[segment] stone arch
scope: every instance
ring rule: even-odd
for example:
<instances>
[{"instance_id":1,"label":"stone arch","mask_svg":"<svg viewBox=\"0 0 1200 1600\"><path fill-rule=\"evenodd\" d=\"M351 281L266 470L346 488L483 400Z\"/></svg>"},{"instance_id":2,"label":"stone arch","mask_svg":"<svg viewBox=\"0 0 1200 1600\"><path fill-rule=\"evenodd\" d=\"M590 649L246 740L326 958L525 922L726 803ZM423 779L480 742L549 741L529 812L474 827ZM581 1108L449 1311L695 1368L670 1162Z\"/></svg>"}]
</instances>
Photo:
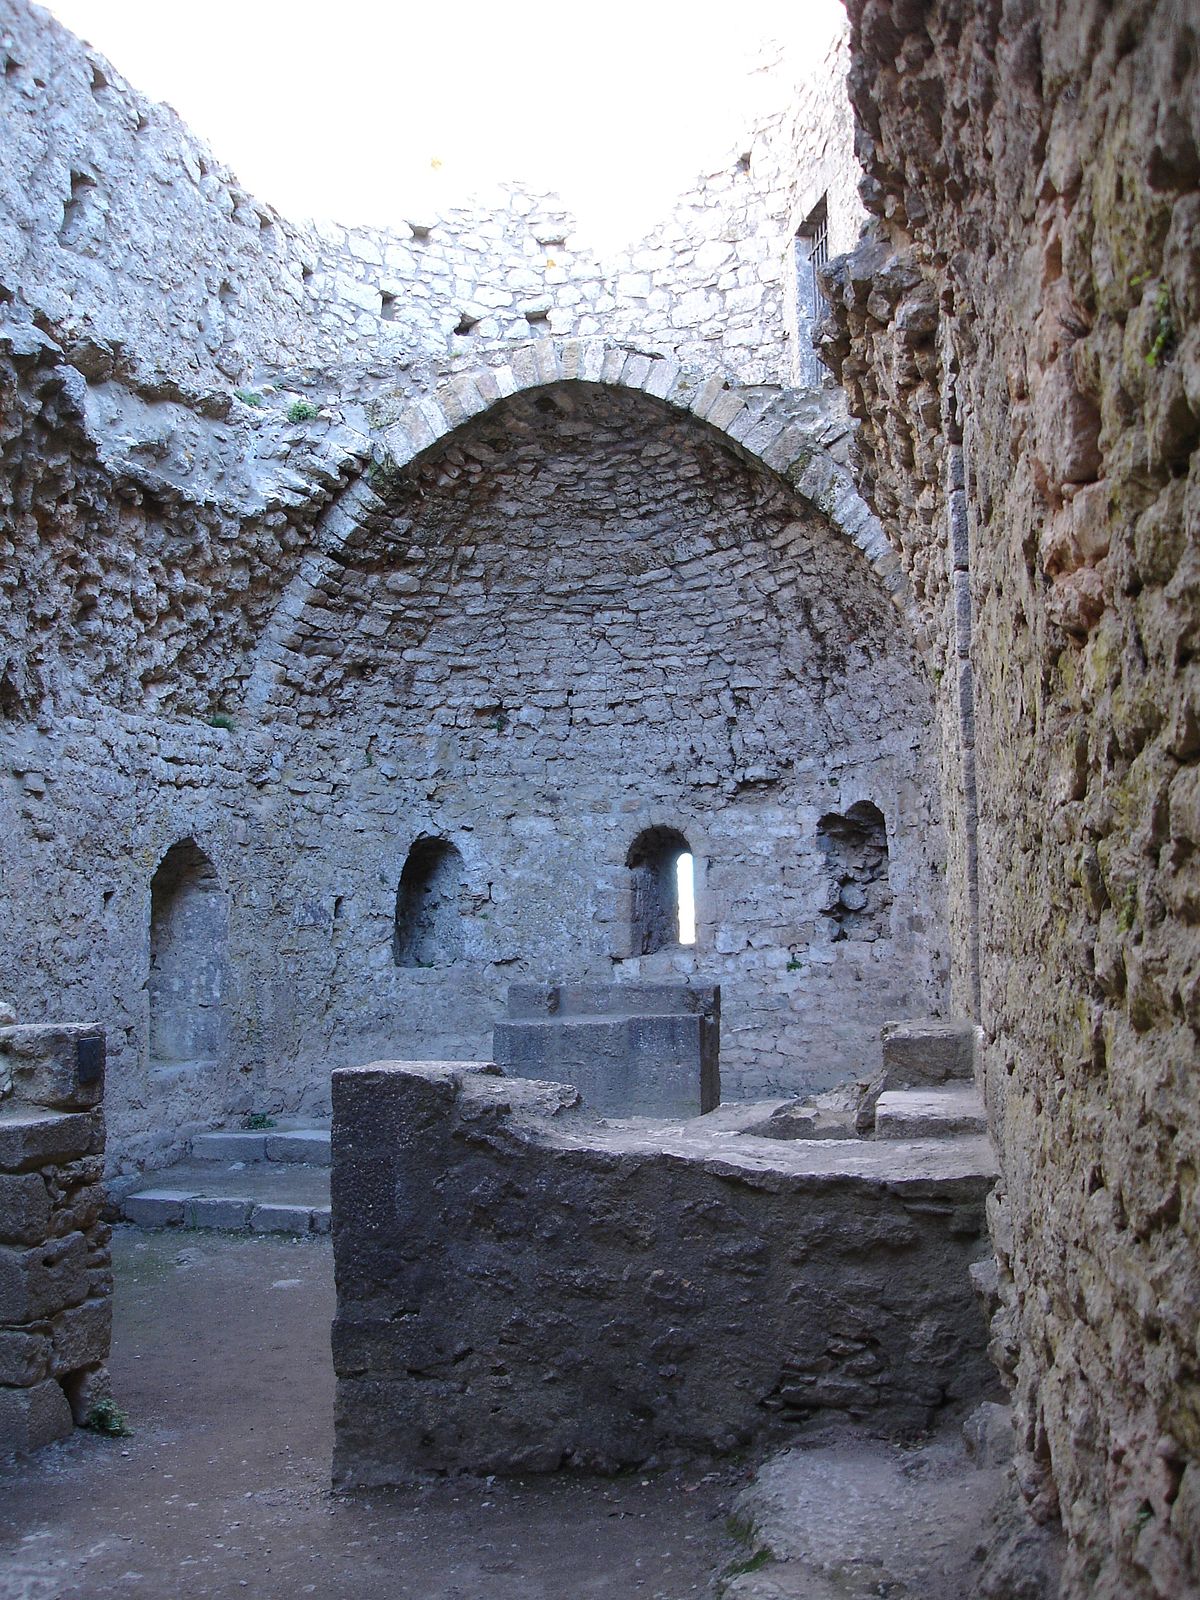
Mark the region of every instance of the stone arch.
<instances>
[{"instance_id":1,"label":"stone arch","mask_svg":"<svg viewBox=\"0 0 1200 1600\"><path fill-rule=\"evenodd\" d=\"M928 646L907 576L881 525L857 492L849 470L831 456L804 415L802 398L789 389L742 385L725 372L680 361L675 357L599 340L547 338L496 353L491 362L446 376L423 395L414 398L375 440L371 462L325 512L317 526L315 547L285 590L260 641L246 693L247 710L260 712L270 698L271 684L284 662L295 625L337 566L340 553L364 525L387 512L389 479L448 440L457 430L512 395L563 384L586 384L638 393L692 417L721 436L727 447L779 478L865 556L876 579L904 618L920 655Z\"/></svg>"},{"instance_id":2,"label":"stone arch","mask_svg":"<svg viewBox=\"0 0 1200 1600\"><path fill-rule=\"evenodd\" d=\"M226 1021L225 1009L228 966L228 900L213 862L191 836L169 847L151 879L150 892L149 967L147 988L149 1061L152 1072L175 1072L185 1069L214 1069L224 1053Z\"/></svg>"},{"instance_id":3,"label":"stone arch","mask_svg":"<svg viewBox=\"0 0 1200 1600\"><path fill-rule=\"evenodd\" d=\"M923 817L937 813L928 748L928 693L904 619L860 550L779 477L686 409L623 385L583 380L533 385L500 399L395 470L380 468L321 530L329 553L278 620L278 657L263 657L270 723L287 767L335 772L355 812L344 864L370 891L372 931L361 970L339 968L337 1014L364 1053L478 1057L512 981L662 978L697 973L724 986L729 1092L757 1093L783 1081L820 1089L867 1065L885 997L913 993L913 1009L934 1005L936 948L900 923L891 947L830 944L822 862L812 846L817 819L846 797L899 794L895 885L904 906L927 894ZM631 841L640 830L669 823L698 850L701 948L633 940ZM413 948L395 922L395 898L408 845L421 835L453 840L469 865L460 924L463 958ZM848 996L863 992L862 959L882 968L865 979L872 999L843 1027Z\"/></svg>"}]
</instances>

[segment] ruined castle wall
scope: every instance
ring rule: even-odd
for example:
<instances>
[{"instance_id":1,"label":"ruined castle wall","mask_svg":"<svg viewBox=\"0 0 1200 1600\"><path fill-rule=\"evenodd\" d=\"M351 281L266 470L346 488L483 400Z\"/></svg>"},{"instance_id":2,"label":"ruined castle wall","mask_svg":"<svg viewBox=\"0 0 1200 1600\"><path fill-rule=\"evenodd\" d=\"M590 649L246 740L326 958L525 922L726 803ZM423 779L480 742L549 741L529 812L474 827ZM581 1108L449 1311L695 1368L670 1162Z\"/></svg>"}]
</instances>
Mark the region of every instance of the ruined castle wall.
<instances>
[{"instance_id":1,"label":"ruined castle wall","mask_svg":"<svg viewBox=\"0 0 1200 1600\"><path fill-rule=\"evenodd\" d=\"M1195 15L1179 4L939 4L899 8L853 0L851 79L877 239L830 274L839 322L828 343L861 421L862 481L897 545L941 649L946 789L960 787L964 755L972 756L978 796L978 895L971 896L968 805L947 807L959 880L953 899L959 992L973 933L978 935L984 1082L1004 1175L992 1211L1004 1303L993 1347L1013 1386L1020 1442L1019 1481L1036 1516L1061 1516L1070 1539L1069 1594L1145 1598L1200 1594L1200 1435L1195 1340L1200 1252L1195 1205L1198 932L1196 906L1196 532L1200 487L1199 57Z\"/></svg>"},{"instance_id":2,"label":"ruined castle wall","mask_svg":"<svg viewBox=\"0 0 1200 1600\"><path fill-rule=\"evenodd\" d=\"M295 228L253 200L178 123L35 9L1 0L0 513L8 548L0 580L0 791L7 989L24 1019L102 1017L110 1037L110 1158L116 1167L164 1157L193 1129L249 1109L309 1110L325 1104L331 1067L401 1050L483 1056L512 978L697 975L726 985L726 1093L803 1092L871 1069L882 1020L944 1007L943 886L924 679L883 538L825 453L846 431L836 395L780 390L796 341L785 325L795 153L841 177L830 225L851 237L844 140L772 115L644 246L602 266L585 254L557 207L512 189L505 209L414 218L401 240L369 229ZM685 834L699 858L701 937L696 949L633 955L627 853L640 828L670 824ZM429 442L428 421L556 370L563 332L582 335L572 358L613 384L632 362L640 385L712 419L712 429L649 400L633 411L578 384L524 402L403 472L390 459L394 428ZM459 853L465 929L453 962L397 965L392 920L408 848L422 834L445 836ZM883 819L869 859L835 860L840 819L866 803ZM839 91L835 69L809 84L804 105L823 116ZM354 505L374 505L366 538L335 550ZM765 450L799 495L739 452Z\"/></svg>"},{"instance_id":3,"label":"ruined castle wall","mask_svg":"<svg viewBox=\"0 0 1200 1600\"><path fill-rule=\"evenodd\" d=\"M711 1131L709 1118L680 1124L597 1122L570 1089L484 1073L464 1063L382 1062L336 1075L332 1189L338 1301L331 1342L338 1379L333 1472L339 1487L408 1483L430 1472L604 1471L795 1438L806 1423L851 1418L883 1434L921 1431L944 1408L976 1397L989 1384L981 1318L967 1279L984 1228L982 1201L994 1172L984 1139L899 1146L892 1142L769 1140Z\"/></svg>"},{"instance_id":4,"label":"ruined castle wall","mask_svg":"<svg viewBox=\"0 0 1200 1600\"><path fill-rule=\"evenodd\" d=\"M169 109L144 99L103 59L38 10L14 0L0 4L0 118L6 134L0 152L0 287L19 296L62 336L70 358L89 378L124 377L159 397L239 389L253 404L326 403L337 390L331 375L349 364L385 374L430 359L473 357L499 343L544 335L628 337L725 365L743 382L778 382L789 364L786 298L791 249L789 188L797 145L816 146L837 120L846 55L843 41L804 92L805 120L773 113L751 129L725 166L705 174L646 241L601 261L556 200L512 185L476 205L448 207L398 221L394 232L327 223L296 226L250 194ZM819 163L836 171L838 239L852 226L853 175L823 151ZM778 66L780 102L791 84Z\"/></svg>"},{"instance_id":5,"label":"ruined castle wall","mask_svg":"<svg viewBox=\"0 0 1200 1600\"><path fill-rule=\"evenodd\" d=\"M871 1070L882 1021L945 1005L940 829L927 729L928 695L903 619L845 535L707 428L643 397L573 384L510 400L376 488L387 494L292 623L277 680L261 704L229 698L229 715L79 703L9 729L0 834L13 994L21 1015L104 1016L110 1035L109 1143L116 1165L159 1158L189 1130L243 1110L323 1108L331 1069L384 1050L486 1057L508 983L521 979L695 976L724 984L723 1078L726 1096L818 1090ZM212 869L222 1047L200 1059L155 1060L151 880L172 847L190 841ZM635 954L628 850L646 827L679 829L698 857L698 944ZM453 940L413 964L396 963L396 895L410 847L421 836L448 840L463 860ZM837 820L866 804L878 810L886 856L850 862Z\"/></svg>"}]
</instances>

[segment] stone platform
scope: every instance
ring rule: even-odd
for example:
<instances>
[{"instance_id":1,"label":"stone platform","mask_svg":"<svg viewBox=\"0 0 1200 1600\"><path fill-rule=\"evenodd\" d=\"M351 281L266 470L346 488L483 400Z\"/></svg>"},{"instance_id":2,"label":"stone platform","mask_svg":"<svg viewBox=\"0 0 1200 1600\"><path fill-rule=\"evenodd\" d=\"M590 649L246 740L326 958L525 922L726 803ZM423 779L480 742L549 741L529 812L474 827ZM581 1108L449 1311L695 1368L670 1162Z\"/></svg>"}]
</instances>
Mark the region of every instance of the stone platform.
<instances>
[{"instance_id":1,"label":"stone platform","mask_svg":"<svg viewBox=\"0 0 1200 1600\"><path fill-rule=\"evenodd\" d=\"M688 1117L713 1110L720 1102L720 986L712 984L624 982L615 983L513 984L508 990L507 1017L493 1028L493 1060L511 1075L573 1085L597 1112L619 1116Z\"/></svg>"}]
</instances>

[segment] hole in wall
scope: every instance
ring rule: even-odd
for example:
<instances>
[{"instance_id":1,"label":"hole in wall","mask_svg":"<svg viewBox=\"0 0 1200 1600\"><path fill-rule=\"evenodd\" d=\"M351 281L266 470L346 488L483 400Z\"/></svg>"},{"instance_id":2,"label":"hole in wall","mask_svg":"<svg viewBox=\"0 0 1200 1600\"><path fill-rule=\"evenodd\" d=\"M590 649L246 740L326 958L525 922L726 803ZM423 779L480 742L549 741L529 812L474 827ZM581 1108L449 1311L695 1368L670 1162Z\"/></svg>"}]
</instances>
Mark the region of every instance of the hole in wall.
<instances>
[{"instance_id":1,"label":"hole in wall","mask_svg":"<svg viewBox=\"0 0 1200 1600\"><path fill-rule=\"evenodd\" d=\"M387 291L380 291L381 306L380 315L383 320L392 321L396 320L397 314L397 298L395 294Z\"/></svg>"},{"instance_id":2,"label":"hole in wall","mask_svg":"<svg viewBox=\"0 0 1200 1600\"><path fill-rule=\"evenodd\" d=\"M97 93L110 87L109 81L104 73L96 63L91 64L91 88L93 93Z\"/></svg>"},{"instance_id":3,"label":"hole in wall","mask_svg":"<svg viewBox=\"0 0 1200 1600\"><path fill-rule=\"evenodd\" d=\"M212 862L192 838L174 844L164 856L152 880L150 896L149 1046L152 1067L214 1061L220 1054L223 1033L228 904Z\"/></svg>"},{"instance_id":4,"label":"hole in wall","mask_svg":"<svg viewBox=\"0 0 1200 1600\"><path fill-rule=\"evenodd\" d=\"M474 330L480 319L464 312L454 330L455 334L461 336L469 334Z\"/></svg>"},{"instance_id":5,"label":"hole in wall","mask_svg":"<svg viewBox=\"0 0 1200 1600\"><path fill-rule=\"evenodd\" d=\"M545 325L549 323L549 309L530 311L525 314L526 321L530 326Z\"/></svg>"},{"instance_id":6,"label":"hole in wall","mask_svg":"<svg viewBox=\"0 0 1200 1600\"><path fill-rule=\"evenodd\" d=\"M462 956L462 914L465 892L463 858L455 846L447 839L425 836L415 840L408 853L397 890L393 939L393 959L397 966L414 968L450 964Z\"/></svg>"},{"instance_id":7,"label":"hole in wall","mask_svg":"<svg viewBox=\"0 0 1200 1600\"><path fill-rule=\"evenodd\" d=\"M25 713L25 708L23 698L11 676L9 671L6 667L0 677L0 718L9 721L16 721L21 719Z\"/></svg>"},{"instance_id":8,"label":"hole in wall","mask_svg":"<svg viewBox=\"0 0 1200 1600\"><path fill-rule=\"evenodd\" d=\"M95 181L89 174L73 171L70 176L70 197L64 202L62 223L59 232L60 242L71 243L77 234L87 213L89 191L95 187Z\"/></svg>"},{"instance_id":9,"label":"hole in wall","mask_svg":"<svg viewBox=\"0 0 1200 1600\"><path fill-rule=\"evenodd\" d=\"M684 946L691 946L695 944L694 858L689 851L684 851L677 859L676 866L679 943Z\"/></svg>"},{"instance_id":10,"label":"hole in wall","mask_svg":"<svg viewBox=\"0 0 1200 1600\"><path fill-rule=\"evenodd\" d=\"M678 829L656 825L637 835L627 855L626 864L632 873L631 950L634 955L650 954L660 950L695 943L694 891L694 858L688 841Z\"/></svg>"}]
</instances>

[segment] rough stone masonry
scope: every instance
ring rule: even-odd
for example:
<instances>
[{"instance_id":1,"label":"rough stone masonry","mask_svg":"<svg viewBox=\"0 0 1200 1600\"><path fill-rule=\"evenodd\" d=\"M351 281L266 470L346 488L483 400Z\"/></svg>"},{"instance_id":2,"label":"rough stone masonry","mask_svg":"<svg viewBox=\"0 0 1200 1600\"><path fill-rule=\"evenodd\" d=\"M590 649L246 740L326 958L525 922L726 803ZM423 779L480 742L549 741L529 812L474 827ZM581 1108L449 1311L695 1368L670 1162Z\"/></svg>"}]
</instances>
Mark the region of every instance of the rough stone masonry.
<instances>
[{"instance_id":1,"label":"rough stone masonry","mask_svg":"<svg viewBox=\"0 0 1200 1600\"><path fill-rule=\"evenodd\" d=\"M0 862L9 910L4 950L22 1016L100 1016L110 1041L109 1176L118 1187L182 1151L189 1135L251 1111L328 1114L330 1069L382 1055L485 1056L512 981L705 979L723 986L725 1095L815 1091L874 1069L882 1021L946 1008L944 842L924 649L898 561L849 480L845 409L831 381L791 386L796 350L809 347L795 298L796 208L823 206L832 244L852 244L858 224L842 42L795 99L777 68L777 106L649 239L604 264L591 260L557 203L511 190L500 207L411 219L393 235L295 228L252 197L166 109L148 104L103 60L22 0L0 0L0 520L9 549L0 578ZM697 945L634 950L632 850L661 828L685 838L696 860ZM436 856L448 886L433 939L417 953L401 934L406 890ZM833 848L863 806L879 820L867 890ZM873 896L867 913L834 914L842 894Z\"/></svg>"},{"instance_id":2,"label":"rough stone masonry","mask_svg":"<svg viewBox=\"0 0 1200 1600\"><path fill-rule=\"evenodd\" d=\"M1200 928L1200 665L1200 41L1195 7L1169 3L884 4L850 0L853 97L872 231L826 278L834 315L826 347L860 420L861 480L906 567L935 645L951 865L953 986L964 1007L977 992L984 1083L1003 1173L991 1210L1004 1304L993 1346L1016 1400L1021 1493L1037 1518L1069 1534L1065 1593L1132 1600L1200 1594L1200 1221L1196 1207Z\"/></svg>"},{"instance_id":3,"label":"rough stone masonry","mask_svg":"<svg viewBox=\"0 0 1200 1600\"><path fill-rule=\"evenodd\" d=\"M94 1025L14 1025L10 1014L0 1031L0 1451L31 1449L64 1437L108 1395L106 1363L110 1345L112 1279L108 1227L102 1219L104 1126L101 1104L104 1090L105 1046L103 1031Z\"/></svg>"},{"instance_id":4,"label":"rough stone masonry","mask_svg":"<svg viewBox=\"0 0 1200 1600\"><path fill-rule=\"evenodd\" d=\"M992 1349L1014 1392L1024 1501L1070 1540L1066 1593L1147 1600L1200 1594L1200 1379L1197 1372L1197 729L1200 101L1195 10L1177 1L849 0L850 36L802 86L764 78L778 105L650 238L609 263L592 260L556 204L513 189L502 207L413 219L394 234L297 229L249 195L176 120L24 0L0 0L0 848L8 971L22 1017L97 1016L109 1034L113 1176L165 1158L192 1132L249 1110L326 1108L330 1068L395 1053L479 1054L508 982L623 977L722 983L729 1092L804 1091L878 1067L873 1041L887 1016L971 1015L1003 1177L991 1213L1003 1301ZM698 948L632 953L630 851L653 828L683 836L697 860ZM406 865L453 848L451 960L397 961ZM846 413L806 360L820 219L832 251L826 353L845 387L859 442L854 487ZM871 232L858 250L857 172L842 77L846 55ZM514 529L548 584L530 585L504 554ZM224 929L216 958L190 963L189 929ZM150 1007L185 1002L184 971L204 1029ZM570 951L572 970L543 971L547 951Z\"/></svg>"},{"instance_id":5,"label":"rough stone masonry","mask_svg":"<svg viewBox=\"0 0 1200 1600\"><path fill-rule=\"evenodd\" d=\"M977 1397L991 1382L983 1321L968 1275L981 1253L984 1199L995 1174L987 1138L908 1143L761 1138L718 1129L713 1120L597 1119L569 1086L512 1078L478 1063L391 1063L335 1072L332 1191L338 1308L332 1336L337 1389L333 1480L342 1487L403 1483L435 1470L512 1474L568 1467L604 1471L786 1439L812 1418L852 1418L897 1435L922 1431L944 1405Z\"/></svg>"}]
</instances>

